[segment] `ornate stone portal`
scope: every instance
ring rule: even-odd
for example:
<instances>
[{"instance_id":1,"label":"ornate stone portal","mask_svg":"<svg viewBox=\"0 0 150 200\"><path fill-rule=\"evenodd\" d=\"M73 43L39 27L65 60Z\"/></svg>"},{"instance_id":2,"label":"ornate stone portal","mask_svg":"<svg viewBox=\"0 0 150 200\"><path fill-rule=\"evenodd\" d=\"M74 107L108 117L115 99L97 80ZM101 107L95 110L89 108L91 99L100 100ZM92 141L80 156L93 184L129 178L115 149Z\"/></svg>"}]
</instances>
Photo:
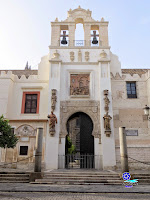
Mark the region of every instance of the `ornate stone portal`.
<instances>
[{"instance_id":1,"label":"ornate stone portal","mask_svg":"<svg viewBox=\"0 0 150 200\"><path fill-rule=\"evenodd\" d=\"M70 77L70 95L89 95L89 86L90 78L90 74L71 74Z\"/></svg>"},{"instance_id":2,"label":"ornate stone portal","mask_svg":"<svg viewBox=\"0 0 150 200\"><path fill-rule=\"evenodd\" d=\"M60 134L60 138L64 138L68 134L66 126L67 122L67 121L71 115L77 112L83 112L87 114L92 120L93 124L93 130L92 134L95 138L99 138L99 143L101 143L100 123L100 106L98 101L61 101L60 107L61 105L60 120L60 130L61 130Z\"/></svg>"}]
</instances>

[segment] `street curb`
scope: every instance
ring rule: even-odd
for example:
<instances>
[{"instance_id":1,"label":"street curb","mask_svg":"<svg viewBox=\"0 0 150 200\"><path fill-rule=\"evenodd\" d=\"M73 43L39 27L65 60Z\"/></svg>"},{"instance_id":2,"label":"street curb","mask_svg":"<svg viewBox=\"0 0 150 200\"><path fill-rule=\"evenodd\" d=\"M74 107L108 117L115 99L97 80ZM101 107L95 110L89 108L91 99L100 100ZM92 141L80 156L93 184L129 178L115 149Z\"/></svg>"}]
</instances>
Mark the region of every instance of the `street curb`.
<instances>
[{"instance_id":1,"label":"street curb","mask_svg":"<svg viewBox=\"0 0 150 200\"><path fill-rule=\"evenodd\" d=\"M62 191L48 191L50 190L44 191L38 191L40 190L36 191L22 190L15 191L13 190L14 191L8 190L0 190L0 192L6 193L7 192L15 193L19 192L18 193L22 192L27 193L79 193L83 194L81 193L87 194L85 193L90 194L94 194L92 193L100 194L104 194L109 193L109 194L113 193L111 194L120 193L132 193L136 194L134 193L143 194L150 194L150 190L149 192L142 192L138 191L140 192L136 191L138 192L130 191L121 191L123 192L119 191L114 192L110 191L105 191L101 192L97 191L90 192L92 191L64 191L66 190Z\"/></svg>"}]
</instances>

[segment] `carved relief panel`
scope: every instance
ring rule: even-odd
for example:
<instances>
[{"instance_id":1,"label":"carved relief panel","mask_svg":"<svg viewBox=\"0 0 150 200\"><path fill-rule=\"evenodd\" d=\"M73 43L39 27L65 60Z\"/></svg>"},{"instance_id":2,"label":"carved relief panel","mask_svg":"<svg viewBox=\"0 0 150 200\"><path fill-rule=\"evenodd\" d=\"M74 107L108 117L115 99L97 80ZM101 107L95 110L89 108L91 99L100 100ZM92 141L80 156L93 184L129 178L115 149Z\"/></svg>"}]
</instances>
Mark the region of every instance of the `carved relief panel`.
<instances>
[{"instance_id":1,"label":"carved relief panel","mask_svg":"<svg viewBox=\"0 0 150 200\"><path fill-rule=\"evenodd\" d=\"M32 127L29 125L25 125L27 124L23 125L19 127L18 128L16 132L16 135L19 136L36 136L36 130Z\"/></svg>"},{"instance_id":2,"label":"carved relief panel","mask_svg":"<svg viewBox=\"0 0 150 200\"><path fill-rule=\"evenodd\" d=\"M71 74L70 77L70 95L87 95L91 94L89 92L90 74Z\"/></svg>"}]
</instances>

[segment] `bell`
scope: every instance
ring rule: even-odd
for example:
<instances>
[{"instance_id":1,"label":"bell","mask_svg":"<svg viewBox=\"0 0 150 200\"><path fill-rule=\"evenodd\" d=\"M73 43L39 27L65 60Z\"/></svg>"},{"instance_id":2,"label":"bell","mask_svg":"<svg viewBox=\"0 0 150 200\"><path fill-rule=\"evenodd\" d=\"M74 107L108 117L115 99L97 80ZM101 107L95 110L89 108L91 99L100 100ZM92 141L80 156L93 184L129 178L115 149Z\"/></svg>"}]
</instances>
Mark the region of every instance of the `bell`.
<instances>
[{"instance_id":1,"label":"bell","mask_svg":"<svg viewBox=\"0 0 150 200\"><path fill-rule=\"evenodd\" d=\"M92 44L98 44L98 41L96 37L96 31L93 31L93 39Z\"/></svg>"},{"instance_id":2,"label":"bell","mask_svg":"<svg viewBox=\"0 0 150 200\"><path fill-rule=\"evenodd\" d=\"M66 31L63 31L63 37L61 43L61 44L66 45L67 44L66 35Z\"/></svg>"}]
</instances>

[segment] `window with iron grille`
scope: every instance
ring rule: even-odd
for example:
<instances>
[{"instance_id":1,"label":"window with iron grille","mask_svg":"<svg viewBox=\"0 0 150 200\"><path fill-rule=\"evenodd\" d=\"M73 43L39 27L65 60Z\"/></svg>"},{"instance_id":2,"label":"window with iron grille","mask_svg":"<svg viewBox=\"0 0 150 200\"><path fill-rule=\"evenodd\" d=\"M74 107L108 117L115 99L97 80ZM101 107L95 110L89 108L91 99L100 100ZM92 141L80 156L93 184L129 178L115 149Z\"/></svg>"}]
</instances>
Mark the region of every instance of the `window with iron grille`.
<instances>
[{"instance_id":1,"label":"window with iron grille","mask_svg":"<svg viewBox=\"0 0 150 200\"><path fill-rule=\"evenodd\" d=\"M37 94L26 94L25 101L25 112L23 113L36 113L37 111Z\"/></svg>"},{"instance_id":2,"label":"window with iron grille","mask_svg":"<svg viewBox=\"0 0 150 200\"><path fill-rule=\"evenodd\" d=\"M137 98L136 87L136 82L128 82L126 83L127 91L127 97L130 98Z\"/></svg>"},{"instance_id":3,"label":"window with iron grille","mask_svg":"<svg viewBox=\"0 0 150 200\"><path fill-rule=\"evenodd\" d=\"M28 146L20 146L20 155L28 155Z\"/></svg>"}]
</instances>

